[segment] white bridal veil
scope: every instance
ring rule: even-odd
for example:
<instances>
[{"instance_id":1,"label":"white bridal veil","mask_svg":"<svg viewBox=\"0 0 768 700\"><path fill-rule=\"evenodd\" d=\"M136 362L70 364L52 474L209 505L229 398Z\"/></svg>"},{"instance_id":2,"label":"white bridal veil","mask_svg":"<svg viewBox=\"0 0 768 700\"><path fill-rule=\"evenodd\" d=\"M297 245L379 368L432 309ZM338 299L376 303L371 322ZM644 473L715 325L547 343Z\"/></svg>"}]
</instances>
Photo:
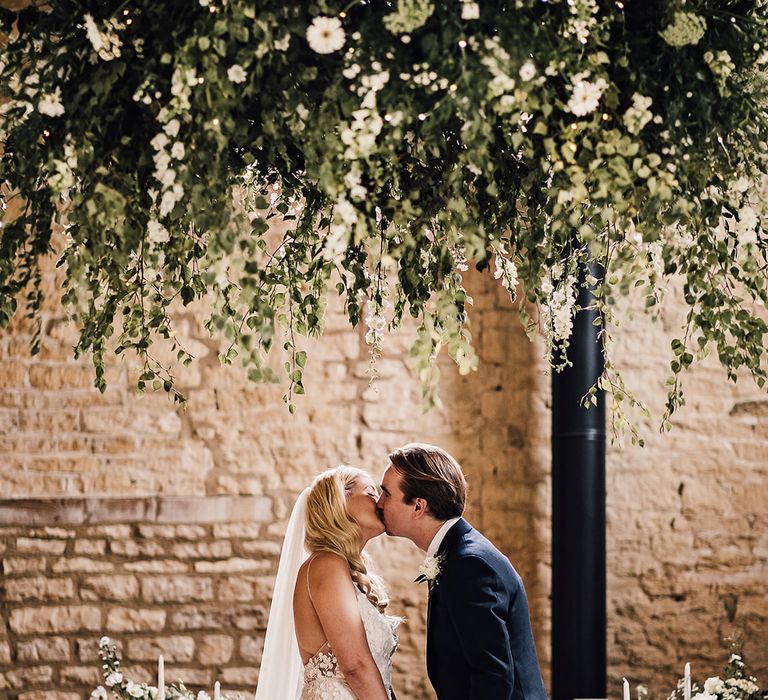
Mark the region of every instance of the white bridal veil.
<instances>
[{"instance_id":1,"label":"white bridal veil","mask_svg":"<svg viewBox=\"0 0 768 700\"><path fill-rule=\"evenodd\" d=\"M299 697L302 688L303 668L295 632L293 613L293 594L298 570L308 555L304 543L307 500L310 488L306 488L299 496L294 506L288 525L280 557L268 622L255 700L293 700Z\"/></svg>"}]
</instances>

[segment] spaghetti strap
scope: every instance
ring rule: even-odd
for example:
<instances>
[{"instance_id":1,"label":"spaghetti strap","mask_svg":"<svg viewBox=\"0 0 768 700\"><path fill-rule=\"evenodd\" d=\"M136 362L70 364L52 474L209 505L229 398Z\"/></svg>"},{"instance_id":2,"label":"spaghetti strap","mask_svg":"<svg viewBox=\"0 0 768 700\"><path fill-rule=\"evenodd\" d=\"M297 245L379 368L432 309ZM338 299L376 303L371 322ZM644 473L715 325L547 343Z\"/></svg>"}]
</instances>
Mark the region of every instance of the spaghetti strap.
<instances>
[{"instance_id":1,"label":"spaghetti strap","mask_svg":"<svg viewBox=\"0 0 768 700\"><path fill-rule=\"evenodd\" d=\"M312 597L310 584L309 581L309 576L311 565L318 553L315 553L309 558L306 571L306 585L310 600L312 603L314 609L314 602Z\"/></svg>"},{"instance_id":2,"label":"spaghetti strap","mask_svg":"<svg viewBox=\"0 0 768 700\"><path fill-rule=\"evenodd\" d=\"M315 552L308 561L306 572L306 581L307 591L309 595L313 608L314 608L314 602L312 598L311 589L309 581L309 574L312 563L317 555ZM310 658L314 658L326 649L326 647L330 648L329 644L329 640L326 640L323 644Z\"/></svg>"}]
</instances>

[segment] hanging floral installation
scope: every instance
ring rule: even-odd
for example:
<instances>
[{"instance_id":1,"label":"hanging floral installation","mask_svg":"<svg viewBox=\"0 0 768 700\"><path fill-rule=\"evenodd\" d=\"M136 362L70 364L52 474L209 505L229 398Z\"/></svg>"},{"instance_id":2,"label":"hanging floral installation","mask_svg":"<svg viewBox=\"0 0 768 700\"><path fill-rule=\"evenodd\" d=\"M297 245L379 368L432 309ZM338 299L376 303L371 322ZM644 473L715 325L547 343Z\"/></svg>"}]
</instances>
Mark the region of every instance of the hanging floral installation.
<instances>
[{"instance_id":1,"label":"hanging floral installation","mask_svg":"<svg viewBox=\"0 0 768 700\"><path fill-rule=\"evenodd\" d=\"M764 228L767 116L768 19L764 0L659 0L599 3L595 0L522 0L490 3L407 0L358 2L207 0L192 2L62 1L0 12L5 40L0 65L3 198L24 201L20 216L5 219L0 235L0 323L7 325L21 303L37 318L42 300L40 260L57 252L66 282L62 299L81 330L75 353L93 355L96 386L103 390L105 353L134 351L143 363L137 386L175 392L173 370L154 355L159 342L172 346L180 365L193 359L173 334L172 305L204 300L211 313L205 326L222 341L222 362L241 361L253 381L279 380L266 357L274 342L285 346L288 403L304 391L301 337L321 335L328 296L340 295L351 325L366 324L373 354L409 314L419 325L411 354L428 403L436 401L437 354L444 348L464 374L476 367L462 274L470 265L487 271L507 289L529 334L540 333L553 366L562 365L581 286L591 287L605 346L606 371L595 386L611 394L615 429L625 420L623 407L634 402L611 358L616 308L622 294L640 295L653 315L661 306L666 285L680 284L689 312L670 350L669 392L664 420L684 402L679 374L713 349L731 379L744 367L762 388L766 378L764 338L768 239ZM51 237L57 224L66 232L59 247Z\"/></svg>"}]
</instances>

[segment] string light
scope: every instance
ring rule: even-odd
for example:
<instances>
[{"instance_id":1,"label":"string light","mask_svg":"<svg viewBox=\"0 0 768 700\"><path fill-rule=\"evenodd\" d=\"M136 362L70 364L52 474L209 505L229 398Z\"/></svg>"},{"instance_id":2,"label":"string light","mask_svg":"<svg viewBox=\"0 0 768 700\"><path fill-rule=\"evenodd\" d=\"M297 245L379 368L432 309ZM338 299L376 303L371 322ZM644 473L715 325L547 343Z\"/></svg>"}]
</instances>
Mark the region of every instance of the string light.
<instances>
[{"instance_id":1,"label":"string light","mask_svg":"<svg viewBox=\"0 0 768 700\"><path fill-rule=\"evenodd\" d=\"M602 115L602 119L605 121L607 121L609 119L609 115L607 113L603 113Z\"/></svg>"},{"instance_id":2,"label":"string light","mask_svg":"<svg viewBox=\"0 0 768 700\"><path fill-rule=\"evenodd\" d=\"M452 93L456 92L457 90L457 85L455 84L451 84L449 87L449 91Z\"/></svg>"},{"instance_id":3,"label":"string light","mask_svg":"<svg viewBox=\"0 0 768 700\"><path fill-rule=\"evenodd\" d=\"M458 46L463 49L468 45L466 40L462 39L458 41Z\"/></svg>"},{"instance_id":4,"label":"string light","mask_svg":"<svg viewBox=\"0 0 768 700\"><path fill-rule=\"evenodd\" d=\"M197 79L197 83L199 84L203 84L204 82L204 77L198 77Z\"/></svg>"},{"instance_id":5,"label":"string light","mask_svg":"<svg viewBox=\"0 0 768 700\"><path fill-rule=\"evenodd\" d=\"M422 121L426 120L427 116L428 115L424 113L420 113L418 116L418 119Z\"/></svg>"},{"instance_id":6,"label":"string light","mask_svg":"<svg viewBox=\"0 0 768 700\"><path fill-rule=\"evenodd\" d=\"M214 118L212 121L213 125L217 127L219 126L220 122L219 118Z\"/></svg>"},{"instance_id":7,"label":"string light","mask_svg":"<svg viewBox=\"0 0 768 700\"><path fill-rule=\"evenodd\" d=\"M339 14L339 17L343 19L346 18L347 14L345 11L341 11Z\"/></svg>"}]
</instances>

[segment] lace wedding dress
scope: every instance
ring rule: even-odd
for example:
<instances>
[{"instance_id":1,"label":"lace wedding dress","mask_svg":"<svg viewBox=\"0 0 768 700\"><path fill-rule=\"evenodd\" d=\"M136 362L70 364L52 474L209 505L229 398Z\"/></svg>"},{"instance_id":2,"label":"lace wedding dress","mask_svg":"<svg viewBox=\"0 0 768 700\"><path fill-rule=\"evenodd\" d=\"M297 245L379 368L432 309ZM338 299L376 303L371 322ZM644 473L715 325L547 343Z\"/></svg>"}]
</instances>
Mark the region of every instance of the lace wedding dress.
<instances>
[{"instance_id":1,"label":"lace wedding dress","mask_svg":"<svg viewBox=\"0 0 768 700\"><path fill-rule=\"evenodd\" d=\"M357 591L357 600L367 639L373 657L378 668L387 691L391 696L391 682L392 656L397 646L396 628L400 618L383 614L374 606L362 592ZM354 695L345 681L334 653L326 643L304 666L303 685L300 700L354 700Z\"/></svg>"}]
</instances>

